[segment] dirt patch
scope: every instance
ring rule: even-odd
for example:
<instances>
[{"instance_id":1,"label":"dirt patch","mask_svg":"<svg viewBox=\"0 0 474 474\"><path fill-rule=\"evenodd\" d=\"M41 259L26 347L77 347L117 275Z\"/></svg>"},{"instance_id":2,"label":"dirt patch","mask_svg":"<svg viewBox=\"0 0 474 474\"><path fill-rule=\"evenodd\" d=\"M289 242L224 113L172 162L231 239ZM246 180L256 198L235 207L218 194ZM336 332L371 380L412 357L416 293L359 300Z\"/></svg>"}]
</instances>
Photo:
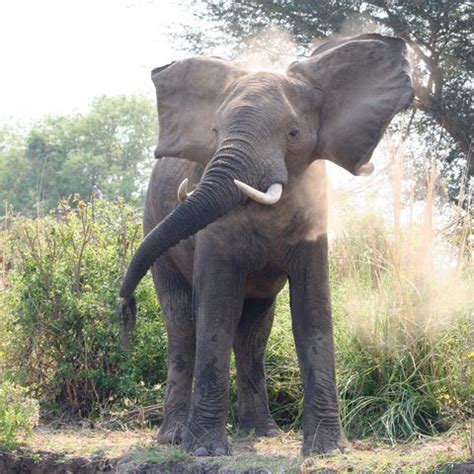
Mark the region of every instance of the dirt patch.
<instances>
[{"instance_id":1,"label":"dirt patch","mask_svg":"<svg viewBox=\"0 0 474 474\"><path fill-rule=\"evenodd\" d=\"M113 462L104 458L98 457L82 457L66 458L62 455L57 453L39 452L33 452L22 451L11 453L0 453L0 473L5 474L69 474L73 473L90 474L94 474L104 472L115 472L115 467Z\"/></svg>"},{"instance_id":2,"label":"dirt patch","mask_svg":"<svg viewBox=\"0 0 474 474\"><path fill-rule=\"evenodd\" d=\"M437 438L428 438L414 442L389 446L375 440L353 441L351 452L330 457L303 459L300 454L302 440L299 434L290 432L271 439L248 436L234 436L231 440L233 451L232 456L217 458L194 458L175 446L157 445L154 440L155 430L139 430L117 431L76 427L69 427L58 429L43 427L36 431L29 443L20 450L0 454L0 474L71 474L78 473L82 474L110 472L122 474L189 473L201 474L260 473L368 473L452 473L461 474L474 473L474 465L470 457L469 434L465 429Z\"/></svg>"},{"instance_id":3,"label":"dirt patch","mask_svg":"<svg viewBox=\"0 0 474 474\"><path fill-rule=\"evenodd\" d=\"M212 459L185 461L146 462L142 464L135 459L128 457L111 460L100 457L66 457L57 453L19 451L12 453L0 453L0 474L90 474L107 473L128 474L189 474L227 474L236 473L235 469L222 467ZM253 474L273 472L265 468L257 469L252 468L238 471L244 473L248 472Z\"/></svg>"},{"instance_id":4,"label":"dirt patch","mask_svg":"<svg viewBox=\"0 0 474 474\"><path fill-rule=\"evenodd\" d=\"M304 462L300 468L288 470L264 467L227 467L216 464L216 460L173 461L158 463L146 463L142 465L137 465L135 460L125 457L123 459L109 460L99 457L88 458L84 457L66 458L56 453L44 453L19 452L15 453L0 453L0 474L94 474L102 473L145 474L226 474L239 473L258 474L296 472L306 473L335 474L342 472L364 472L352 465L347 465L342 471L329 468L305 468ZM447 463L428 472L439 473L466 474L474 472L474 463L467 463L451 464ZM407 471L402 470L392 471L378 470L376 466L372 472L416 472L411 470Z\"/></svg>"}]
</instances>

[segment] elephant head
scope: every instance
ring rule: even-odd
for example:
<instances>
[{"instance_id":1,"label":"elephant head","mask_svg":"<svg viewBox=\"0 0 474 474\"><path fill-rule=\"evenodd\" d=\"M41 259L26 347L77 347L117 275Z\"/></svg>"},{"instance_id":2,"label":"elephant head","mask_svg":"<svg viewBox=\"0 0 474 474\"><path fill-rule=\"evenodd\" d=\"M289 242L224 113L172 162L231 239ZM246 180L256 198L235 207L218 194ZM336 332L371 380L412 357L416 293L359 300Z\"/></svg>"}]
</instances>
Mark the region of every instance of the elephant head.
<instances>
[{"instance_id":1,"label":"elephant head","mask_svg":"<svg viewBox=\"0 0 474 474\"><path fill-rule=\"evenodd\" d=\"M371 34L327 42L315 50L310 58L290 65L285 75L266 72L251 73L222 59L197 57L178 61L152 71L152 79L156 87L159 117L159 144L155 151L156 158L168 156L185 158L203 163L205 169L201 182L192 194L186 195L185 182L180 191L183 202L147 235L134 256L119 293L131 307L133 291L152 264L163 252L202 229L249 198L265 204L276 204L290 178L303 172L314 159L329 159L355 175L371 172L369 160L385 129L395 114L408 106L412 102L413 93L405 55L406 49L403 40Z\"/></svg>"}]
</instances>

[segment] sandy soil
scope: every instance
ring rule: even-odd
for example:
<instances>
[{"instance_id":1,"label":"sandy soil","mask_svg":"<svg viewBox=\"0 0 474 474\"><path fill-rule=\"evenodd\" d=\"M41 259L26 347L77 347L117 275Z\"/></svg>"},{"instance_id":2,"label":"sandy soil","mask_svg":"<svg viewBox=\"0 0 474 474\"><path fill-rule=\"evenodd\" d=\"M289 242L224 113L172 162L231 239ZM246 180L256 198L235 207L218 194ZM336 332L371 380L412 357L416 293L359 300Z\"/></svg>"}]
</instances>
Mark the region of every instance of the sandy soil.
<instances>
[{"instance_id":1,"label":"sandy soil","mask_svg":"<svg viewBox=\"0 0 474 474\"><path fill-rule=\"evenodd\" d=\"M371 440L353 441L351 452L330 457L304 459L300 456L301 436L294 433L282 433L279 437L268 439L249 436L232 438L233 456L223 458L193 458L174 446L157 445L154 440L155 431L148 430L116 431L78 427L69 427L58 429L40 426L35 432L31 440L20 449L9 453L0 453L0 473L29 473L34 474L79 473L84 474L106 472L151 474L156 473L288 473L295 472L306 473L315 472L338 473L350 472L361 473L402 473L439 472L474 473L474 467L470 453L470 431L466 428L438 438L431 438L391 446Z\"/></svg>"}]
</instances>

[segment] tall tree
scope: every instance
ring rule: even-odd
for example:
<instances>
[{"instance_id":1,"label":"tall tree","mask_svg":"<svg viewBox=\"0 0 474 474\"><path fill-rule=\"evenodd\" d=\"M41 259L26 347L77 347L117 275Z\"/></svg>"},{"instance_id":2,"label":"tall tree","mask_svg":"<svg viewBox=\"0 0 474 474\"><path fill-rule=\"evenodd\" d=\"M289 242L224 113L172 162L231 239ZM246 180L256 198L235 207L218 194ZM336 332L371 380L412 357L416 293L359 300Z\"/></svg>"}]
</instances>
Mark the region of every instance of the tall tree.
<instances>
[{"instance_id":1,"label":"tall tree","mask_svg":"<svg viewBox=\"0 0 474 474\"><path fill-rule=\"evenodd\" d=\"M93 194L109 199L121 197L130 202L140 202L152 162L152 149L156 142L155 134L157 129L155 108L151 101L142 97L104 97L95 98L88 113L56 117L48 117L34 124L29 131L15 133L9 128L0 129L0 136L4 140L0 152L0 204L7 202L18 211L28 213L43 213L56 206L59 199L76 193L87 199Z\"/></svg>"},{"instance_id":2,"label":"tall tree","mask_svg":"<svg viewBox=\"0 0 474 474\"><path fill-rule=\"evenodd\" d=\"M325 38L335 34L354 34L364 31L375 31L398 35L408 42L414 53L414 81L416 97L415 107L424 114L418 114L415 120L417 127L440 127L451 139L451 150L446 159L449 166L462 154L465 160L470 158L472 139L472 88L473 58L471 40L473 20L471 2L456 0L301 0L295 2L284 0L193 0L196 16L207 22L206 31L186 30L184 36L188 49L200 52L213 46L225 36L235 47L235 51L241 50L243 44L251 38L256 37L262 29L272 25L290 33L302 47L309 51L315 38ZM470 160L469 175L474 175L474 160Z\"/></svg>"}]
</instances>

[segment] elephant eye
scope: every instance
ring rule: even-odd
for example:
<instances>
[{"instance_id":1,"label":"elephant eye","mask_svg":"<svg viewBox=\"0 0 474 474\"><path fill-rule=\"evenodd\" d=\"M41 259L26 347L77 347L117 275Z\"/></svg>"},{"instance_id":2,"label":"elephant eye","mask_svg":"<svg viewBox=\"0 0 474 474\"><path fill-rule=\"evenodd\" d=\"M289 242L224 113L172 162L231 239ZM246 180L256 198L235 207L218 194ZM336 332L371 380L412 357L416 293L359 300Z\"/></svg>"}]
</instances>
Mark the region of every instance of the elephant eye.
<instances>
[{"instance_id":1,"label":"elephant eye","mask_svg":"<svg viewBox=\"0 0 474 474\"><path fill-rule=\"evenodd\" d=\"M299 133L298 129L294 128L292 128L291 130L290 128L289 135L290 137L295 138L298 134Z\"/></svg>"}]
</instances>

